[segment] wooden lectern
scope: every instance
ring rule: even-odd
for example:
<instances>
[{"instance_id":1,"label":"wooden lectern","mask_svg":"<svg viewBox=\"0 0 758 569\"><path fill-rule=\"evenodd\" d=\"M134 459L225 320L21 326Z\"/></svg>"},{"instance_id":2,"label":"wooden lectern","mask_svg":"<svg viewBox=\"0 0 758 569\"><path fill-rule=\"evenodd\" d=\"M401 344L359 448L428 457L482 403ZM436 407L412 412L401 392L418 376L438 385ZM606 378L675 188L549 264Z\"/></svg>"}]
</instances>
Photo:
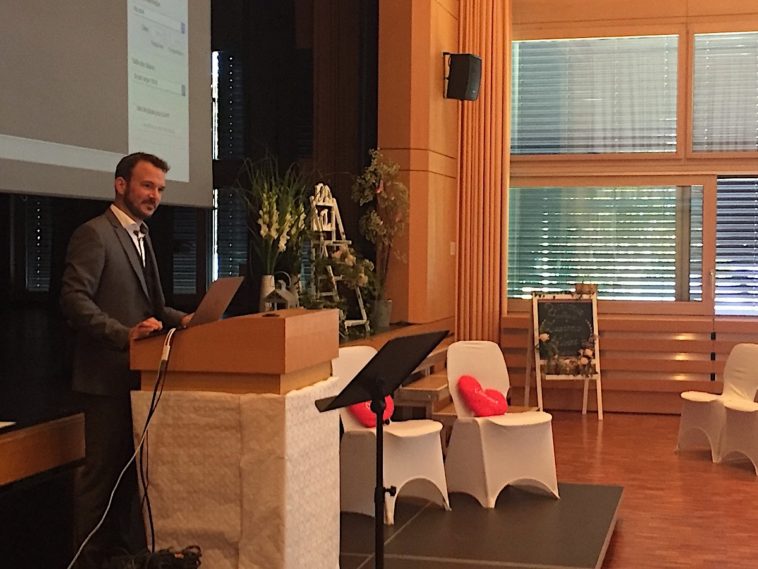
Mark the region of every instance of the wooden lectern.
<instances>
[{"instance_id":1,"label":"wooden lectern","mask_svg":"<svg viewBox=\"0 0 758 569\"><path fill-rule=\"evenodd\" d=\"M335 569L339 563L339 415L334 412L319 414L313 401L339 393L341 382L331 376L331 360L339 355L338 310L291 309L269 313L241 316L185 329L174 333L163 392L149 428L149 492L155 528L157 549L198 544L203 550L202 564L217 569L264 568L268 569L313 568ZM165 336L134 341L131 348L131 367L140 371L142 390L132 392L135 445L139 440L148 414Z\"/></svg>"},{"instance_id":2,"label":"wooden lectern","mask_svg":"<svg viewBox=\"0 0 758 569\"><path fill-rule=\"evenodd\" d=\"M233 393L276 393L281 394L313 384L331 376L331 360L339 355L338 310L309 310L297 308L236 317L178 331L174 337L164 390L209 391ZM131 368L141 372L141 389L152 391L157 373L165 336L157 336L133 342L130 353Z\"/></svg>"}]
</instances>

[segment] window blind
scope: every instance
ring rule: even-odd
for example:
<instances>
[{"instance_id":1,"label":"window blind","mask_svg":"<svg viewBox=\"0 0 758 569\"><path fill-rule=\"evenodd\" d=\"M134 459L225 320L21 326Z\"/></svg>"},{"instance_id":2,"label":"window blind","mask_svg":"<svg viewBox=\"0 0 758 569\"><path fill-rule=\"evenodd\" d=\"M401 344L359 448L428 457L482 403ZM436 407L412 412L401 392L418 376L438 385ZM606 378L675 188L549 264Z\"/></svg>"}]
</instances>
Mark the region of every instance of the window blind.
<instances>
[{"instance_id":1,"label":"window blind","mask_svg":"<svg viewBox=\"0 0 758 569\"><path fill-rule=\"evenodd\" d=\"M722 178L718 180L717 193L716 269L715 313L719 315L758 315L758 178Z\"/></svg>"},{"instance_id":2,"label":"window blind","mask_svg":"<svg viewBox=\"0 0 758 569\"><path fill-rule=\"evenodd\" d=\"M231 51L213 52L212 59L213 126L214 152L213 159L244 159L245 148L244 139L245 133L244 129L245 109L243 71L241 58Z\"/></svg>"},{"instance_id":3,"label":"window blind","mask_svg":"<svg viewBox=\"0 0 758 569\"><path fill-rule=\"evenodd\" d=\"M676 151L677 35L660 36L518 41L512 43L512 83L511 150L513 154L615 153L628 152L672 152Z\"/></svg>"},{"instance_id":4,"label":"window blind","mask_svg":"<svg viewBox=\"0 0 758 569\"><path fill-rule=\"evenodd\" d=\"M53 216L51 198L30 196L22 199L24 210L25 248L25 287L27 291L36 292L48 292L50 287L52 247Z\"/></svg>"},{"instance_id":5,"label":"window blind","mask_svg":"<svg viewBox=\"0 0 758 569\"><path fill-rule=\"evenodd\" d=\"M758 151L758 31L737 33L694 34L693 151Z\"/></svg>"},{"instance_id":6,"label":"window blind","mask_svg":"<svg viewBox=\"0 0 758 569\"><path fill-rule=\"evenodd\" d=\"M572 187L510 188L509 193L508 277L508 297L529 298L532 292L558 292L572 290L575 282L590 282L599 284L599 298L626 300L701 300L702 238L702 187L670 186L666 187Z\"/></svg>"},{"instance_id":7,"label":"window blind","mask_svg":"<svg viewBox=\"0 0 758 569\"><path fill-rule=\"evenodd\" d=\"M173 211L173 231L174 247L172 259L173 285L173 294L196 294L197 287L197 210L184 207L175 207Z\"/></svg>"},{"instance_id":8,"label":"window blind","mask_svg":"<svg viewBox=\"0 0 758 569\"><path fill-rule=\"evenodd\" d=\"M243 159L245 155L244 133L245 115L244 86L242 60L233 51L214 52L212 71L213 75L214 111L214 159ZM212 275L214 280L219 277L240 275L240 267L247 263L248 249L247 209L244 202L233 188L214 189L214 211L212 219L213 249L213 262Z\"/></svg>"},{"instance_id":9,"label":"window blind","mask_svg":"<svg viewBox=\"0 0 758 569\"><path fill-rule=\"evenodd\" d=\"M248 229L246 204L234 188L222 188L216 192L216 199L217 207L215 213L215 238L216 248L215 253L216 265L214 278L228 276L236 276L240 274L240 267L247 263L248 253Z\"/></svg>"}]
</instances>

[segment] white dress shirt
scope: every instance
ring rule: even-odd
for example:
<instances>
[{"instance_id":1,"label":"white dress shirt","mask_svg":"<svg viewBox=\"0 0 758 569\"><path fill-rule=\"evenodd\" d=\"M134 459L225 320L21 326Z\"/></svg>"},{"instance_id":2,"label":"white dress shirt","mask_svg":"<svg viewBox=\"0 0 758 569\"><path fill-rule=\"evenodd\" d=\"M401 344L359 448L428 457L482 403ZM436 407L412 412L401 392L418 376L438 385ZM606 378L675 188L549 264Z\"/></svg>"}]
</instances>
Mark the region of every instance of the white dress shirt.
<instances>
[{"instance_id":1,"label":"white dress shirt","mask_svg":"<svg viewBox=\"0 0 758 569\"><path fill-rule=\"evenodd\" d=\"M111 204L110 208L121 224L125 228L133 242L141 258L143 266L145 265L145 249L144 240L147 233L147 229L143 223L134 221L130 216L113 204Z\"/></svg>"}]
</instances>

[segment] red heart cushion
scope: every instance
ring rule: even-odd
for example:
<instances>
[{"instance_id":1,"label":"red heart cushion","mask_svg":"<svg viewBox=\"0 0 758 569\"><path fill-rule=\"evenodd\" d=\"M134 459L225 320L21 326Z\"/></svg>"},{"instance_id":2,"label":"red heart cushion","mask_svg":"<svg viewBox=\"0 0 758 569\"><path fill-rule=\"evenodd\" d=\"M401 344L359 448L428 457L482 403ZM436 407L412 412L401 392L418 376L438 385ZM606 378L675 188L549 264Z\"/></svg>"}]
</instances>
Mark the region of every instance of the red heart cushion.
<instances>
[{"instance_id":1,"label":"red heart cushion","mask_svg":"<svg viewBox=\"0 0 758 569\"><path fill-rule=\"evenodd\" d=\"M358 421L365 427L370 427L372 428L376 426L376 414L370 409L371 401L367 401L361 403L355 404L348 407L349 410ZM386 421L390 419L394 411L394 402L391 396L387 395L385 398L385 409L383 415L383 420Z\"/></svg>"},{"instance_id":2,"label":"red heart cushion","mask_svg":"<svg viewBox=\"0 0 758 569\"><path fill-rule=\"evenodd\" d=\"M478 381L472 376L464 375L459 378L457 386L460 393L464 401L475 416L482 417L500 415L504 414L507 410L508 405L504 395L500 392L494 389L483 389Z\"/></svg>"}]
</instances>

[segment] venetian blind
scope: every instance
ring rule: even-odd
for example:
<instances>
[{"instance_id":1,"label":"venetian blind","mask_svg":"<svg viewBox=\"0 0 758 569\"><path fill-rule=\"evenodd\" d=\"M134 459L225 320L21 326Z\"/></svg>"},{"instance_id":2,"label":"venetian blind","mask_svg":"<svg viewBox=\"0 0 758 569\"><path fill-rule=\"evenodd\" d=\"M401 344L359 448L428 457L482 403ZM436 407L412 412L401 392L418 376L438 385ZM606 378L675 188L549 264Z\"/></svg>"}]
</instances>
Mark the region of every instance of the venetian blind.
<instances>
[{"instance_id":1,"label":"venetian blind","mask_svg":"<svg viewBox=\"0 0 758 569\"><path fill-rule=\"evenodd\" d=\"M721 315L758 315L758 178L723 178L718 180L717 195L716 273L715 313Z\"/></svg>"},{"instance_id":2,"label":"venetian blind","mask_svg":"<svg viewBox=\"0 0 758 569\"><path fill-rule=\"evenodd\" d=\"M532 292L556 292L572 290L574 283L583 281L599 284L599 298L631 300L701 300L702 241L702 187L666 186L662 187L573 187L511 188L509 192L508 281L508 297L529 298Z\"/></svg>"},{"instance_id":3,"label":"venetian blind","mask_svg":"<svg viewBox=\"0 0 758 569\"><path fill-rule=\"evenodd\" d=\"M174 247L172 258L173 290L174 294L195 294L197 290L197 210L183 207L175 207L173 211L173 231Z\"/></svg>"},{"instance_id":4,"label":"venetian blind","mask_svg":"<svg viewBox=\"0 0 758 569\"><path fill-rule=\"evenodd\" d=\"M758 32L743 32L739 33L694 34L693 151L758 151Z\"/></svg>"},{"instance_id":5,"label":"venetian blind","mask_svg":"<svg viewBox=\"0 0 758 569\"><path fill-rule=\"evenodd\" d=\"M512 45L512 86L511 153L516 154L613 153L632 152L674 152L676 148L677 48L679 38L675 35L557 40L515 41Z\"/></svg>"},{"instance_id":6,"label":"venetian blind","mask_svg":"<svg viewBox=\"0 0 758 569\"><path fill-rule=\"evenodd\" d=\"M29 196L21 198L24 214L25 242L25 287L27 291L40 292L47 292L50 287L53 225L52 199L48 197Z\"/></svg>"},{"instance_id":7,"label":"venetian blind","mask_svg":"<svg viewBox=\"0 0 758 569\"><path fill-rule=\"evenodd\" d=\"M217 191L216 232L215 238L216 242L216 273L214 277L236 276L244 273L240 270L247 263L248 251L248 235L247 210L244 202L239 195L237 191L232 188L223 188Z\"/></svg>"},{"instance_id":8,"label":"venetian blind","mask_svg":"<svg viewBox=\"0 0 758 569\"><path fill-rule=\"evenodd\" d=\"M245 109L243 72L242 59L231 51L221 51L213 53L214 133L214 159L241 160L245 155ZM239 195L233 188L226 187L214 190L213 241L214 245L213 270L213 279L228 276L237 276L247 262L248 250L248 230L246 205Z\"/></svg>"}]
</instances>

